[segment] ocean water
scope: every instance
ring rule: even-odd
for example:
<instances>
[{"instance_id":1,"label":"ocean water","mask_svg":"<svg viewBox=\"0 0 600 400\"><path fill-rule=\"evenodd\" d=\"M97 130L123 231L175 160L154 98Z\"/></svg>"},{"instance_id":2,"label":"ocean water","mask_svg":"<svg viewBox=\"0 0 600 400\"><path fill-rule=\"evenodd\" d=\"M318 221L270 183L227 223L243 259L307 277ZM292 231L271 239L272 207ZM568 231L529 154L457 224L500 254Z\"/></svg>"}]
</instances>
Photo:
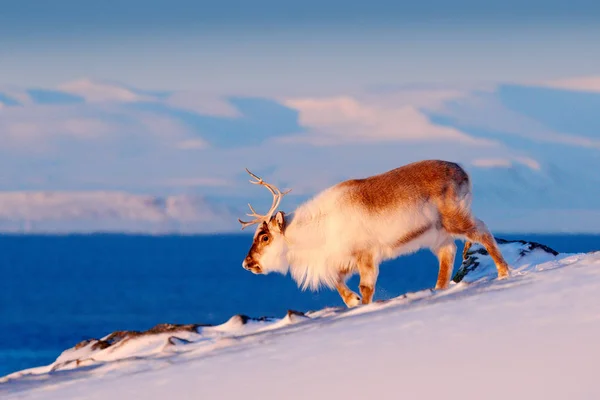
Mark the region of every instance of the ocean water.
<instances>
[{"instance_id":1,"label":"ocean water","mask_svg":"<svg viewBox=\"0 0 600 400\"><path fill-rule=\"evenodd\" d=\"M335 291L325 290L319 293L301 292L289 276L280 275L256 276L242 269L241 264L251 240L249 235L180 236L75 235L71 236L0 236L0 376L22 369L51 363L62 351L85 339L101 337L115 330L145 330L159 323L222 323L235 314L255 316L283 316L288 309L304 311L343 304ZM437 275L437 261L429 251L423 251L382 264L375 299L382 299L433 286ZM586 252L600 249L600 236L578 235L496 235L508 239L521 239L538 241L562 252ZM348 282L357 291L358 276Z\"/></svg>"}]
</instances>

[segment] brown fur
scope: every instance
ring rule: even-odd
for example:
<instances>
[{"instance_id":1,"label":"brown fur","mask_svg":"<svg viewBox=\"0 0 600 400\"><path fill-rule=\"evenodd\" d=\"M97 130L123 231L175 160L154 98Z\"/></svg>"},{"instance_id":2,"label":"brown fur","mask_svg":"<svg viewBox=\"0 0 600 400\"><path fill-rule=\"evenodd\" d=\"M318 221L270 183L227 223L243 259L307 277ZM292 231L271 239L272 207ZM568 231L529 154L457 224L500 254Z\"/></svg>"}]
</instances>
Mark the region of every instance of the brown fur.
<instances>
[{"instance_id":1,"label":"brown fur","mask_svg":"<svg viewBox=\"0 0 600 400\"><path fill-rule=\"evenodd\" d=\"M361 252L356 255L356 262L360 277L359 288L362 299L362 304L368 304L372 302L374 292L379 270L373 261L373 256L368 252Z\"/></svg>"},{"instance_id":2,"label":"brown fur","mask_svg":"<svg viewBox=\"0 0 600 400\"><path fill-rule=\"evenodd\" d=\"M485 231L479 230L475 230L466 234L466 235L470 240L475 241L482 244L486 249L493 260L497 268L498 272L498 276L501 278L507 277L509 274L509 268L502 255L498 248L497 244L493 236L486 230Z\"/></svg>"},{"instance_id":3,"label":"brown fur","mask_svg":"<svg viewBox=\"0 0 600 400\"><path fill-rule=\"evenodd\" d=\"M246 260L248 264L246 268L253 272L258 273L262 272L260 267L254 260L259 259L265 247L269 245L272 238L272 236L269 230L268 224L265 222L261 222L261 228L255 234L253 242L251 247L247 255ZM268 238L265 242L264 238Z\"/></svg>"},{"instance_id":4,"label":"brown fur","mask_svg":"<svg viewBox=\"0 0 600 400\"><path fill-rule=\"evenodd\" d=\"M347 180L338 184L339 187L346 187L350 189L348 196L349 200L361 204L370 212L377 213L384 211L397 204L404 204L409 205L430 199L441 199L458 194L461 188L469 185L469 178L465 171L457 164L450 162L438 160L426 160L413 163L376 175L367 178Z\"/></svg>"},{"instance_id":5,"label":"brown fur","mask_svg":"<svg viewBox=\"0 0 600 400\"><path fill-rule=\"evenodd\" d=\"M496 264L499 278L507 277L509 271L508 266L500 252L494 239L483 222L473 217L468 211L461 208L459 200L470 190L470 182L468 174L456 163L438 160L426 160L409 164L377 175L362 179L355 179L342 182L337 186L349 188L348 197L349 201L361 204L368 212L380 213L399 204L409 206L431 200L439 207L440 219L436 228L442 228L451 234L467 237L463 256L471 245L471 241L478 242L484 246ZM456 245L452 242L437 249L436 254L440 264L436 289L444 289L448 287L451 277L456 251ZM372 301L378 271L374 271L374 266L366 260L365 255L356 258L361 279L360 286L363 305ZM434 226L427 225L413 231L398 239L395 245L399 247L416 239Z\"/></svg>"},{"instance_id":6,"label":"brown fur","mask_svg":"<svg viewBox=\"0 0 600 400\"><path fill-rule=\"evenodd\" d=\"M501 253L493 236L482 221L477 219L470 215L466 215L462 212L451 211L450 216L442 214L442 221L444 229L451 234L463 236L467 238L469 244L465 244L465 251L463 251L463 258L471 245L469 242L474 242L481 243L488 252L490 256L493 260L497 268L499 277L502 278L508 276L509 268Z\"/></svg>"},{"instance_id":7,"label":"brown fur","mask_svg":"<svg viewBox=\"0 0 600 400\"><path fill-rule=\"evenodd\" d=\"M337 283L336 288L342 299L346 305L350 305L348 303L354 299L359 299L358 295L348 288L345 282L348 273L341 273Z\"/></svg>"},{"instance_id":8,"label":"brown fur","mask_svg":"<svg viewBox=\"0 0 600 400\"><path fill-rule=\"evenodd\" d=\"M429 224L415 230L396 240L395 244L394 242L394 247L399 247L412 241L416 239L425 233L432 228L432 224Z\"/></svg>"},{"instance_id":9,"label":"brown fur","mask_svg":"<svg viewBox=\"0 0 600 400\"><path fill-rule=\"evenodd\" d=\"M436 250L436 255L440 263L438 276L435 288L438 289L446 289L450 282L456 251L456 246L453 241L452 241Z\"/></svg>"}]
</instances>

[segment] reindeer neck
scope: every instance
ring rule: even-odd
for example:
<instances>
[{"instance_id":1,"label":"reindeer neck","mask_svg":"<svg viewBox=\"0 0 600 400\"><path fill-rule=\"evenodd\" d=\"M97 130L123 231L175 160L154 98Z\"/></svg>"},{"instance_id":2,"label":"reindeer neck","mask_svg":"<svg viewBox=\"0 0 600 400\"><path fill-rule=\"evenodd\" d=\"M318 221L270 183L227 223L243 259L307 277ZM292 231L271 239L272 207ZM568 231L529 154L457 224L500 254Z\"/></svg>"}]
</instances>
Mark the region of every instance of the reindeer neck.
<instances>
[{"instance_id":1,"label":"reindeer neck","mask_svg":"<svg viewBox=\"0 0 600 400\"><path fill-rule=\"evenodd\" d=\"M290 228L290 226L294 220L294 214L293 212L289 214L284 214L285 225L285 229L282 233L282 235L286 243L287 243L289 247L291 244L290 240L288 236L288 231ZM293 226L291 228L293 231Z\"/></svg>"}]
</instances>

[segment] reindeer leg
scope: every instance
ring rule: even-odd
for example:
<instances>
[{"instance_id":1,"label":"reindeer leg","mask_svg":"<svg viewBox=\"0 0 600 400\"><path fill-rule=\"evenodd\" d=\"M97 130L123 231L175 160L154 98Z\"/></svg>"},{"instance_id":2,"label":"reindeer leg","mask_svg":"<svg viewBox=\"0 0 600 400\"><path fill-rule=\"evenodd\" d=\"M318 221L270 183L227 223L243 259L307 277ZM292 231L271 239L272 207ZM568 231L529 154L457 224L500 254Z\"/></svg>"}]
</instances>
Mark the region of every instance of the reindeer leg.
<instances>
[{"instance_id":1,"label":"reindeer leg","mask_svg":"<svg viewBox=\"0 0 600 400\"><path fill-rule=\"evenodd\" d=\"M503 279L509 277L509 268L497 245L497 243L493 236L489 231L484 222L476 218L475 220L474 228L466 234L467 238L483 245L494 262L497 269L499 279Z\"/></svg>"},{"instance_id":2,"label":"reindeer leg","mask_svg":"<svg viewBox=\"0 0 600 400\"><path fill-rule=\"evenodd\" d=\"M345 274L341 274L336 284L336 288L338 291L342 299L348 308L352 308L358 305L361 300L359 296L351 290L348 287L345 282L347 275Z\"/></svg>"},{"instance_id":3,"label":"reindeer leg","mask_svg":"<svg viewBox=\"0 0 600 400\"><path fill-rule=\"evenodd\" d=\"M375 263L371 254L362 253L357 256L357 264L360 277L359 289L362 297L362 304L368 304L372 302L379 271L379 266Z\"/></svg>"},{"instance_id":4,"label":"reindeer leg","mask_svg":"<svg viewBox=\"0 0 600 400\"><path fill-rule=\"evenodd\" d=\"M440 246L434 251L439 261L439 271L437 280L435 288L437 290L441 289L445 289L448 287L453 269L456 252L457 248L453 240L450 238Z\"/></svg>"},{"instance_id":5,"label":"reindeer leg","mask_svg":"<svg viewBox=\"0 0 600 400\"><path fill-rule=\"evenodd\" d=\"M464 213L456 213L451 217L443 219L442 223L447 232L466 237L471 242L479 243L484 246L488 253L495 263L498 273L498 278L503 279L509 276L509 267L501 253L494 238L483 221L468 215Z\"/></svg>"},{"instance_id":6,"label":"reindeer leg","mask_svg":"<svg viewBox=\"0 0 600 400\"><path fill-rule=\"evenodd\" d=\"M467 259L467 255L472 245L472 242L468 241L467 240L464 244L463 252L462 255L462 259L465 260Z\"/></svg>"}]
</instances>

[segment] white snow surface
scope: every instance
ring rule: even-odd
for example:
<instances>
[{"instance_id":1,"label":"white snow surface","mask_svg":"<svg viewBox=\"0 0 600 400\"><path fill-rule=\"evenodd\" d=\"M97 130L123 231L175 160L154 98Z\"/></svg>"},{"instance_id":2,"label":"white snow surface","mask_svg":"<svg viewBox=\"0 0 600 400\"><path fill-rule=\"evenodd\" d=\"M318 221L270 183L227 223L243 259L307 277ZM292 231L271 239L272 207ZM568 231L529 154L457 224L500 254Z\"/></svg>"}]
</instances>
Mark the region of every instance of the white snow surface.
<instances>
[{"instance_id":1,"label":"white snow surface","mask_svg":"<svg viewBox=\"0 0 600 400\"><path fill-rule=\"evenodd\" d=\"M51 365L18 372L0 379L0 398L5 399L300 399L364 398L383 399L600 399L600 388L597 384L600 352L600 253L551 255L541 249L522 254L520 244L508 243L500 246L513 270L510 279L498 280L487 255L477 255L481 267L444 291L426 290L352 309L332 308L301 314L291 313L280 319L250 319L245 325L242 317L236 315L220 326L200 327L196 330L145 335L122 341L103 350L91 350L94 341L78 349L68 349Z\"/></svg>"}]
</instances>

